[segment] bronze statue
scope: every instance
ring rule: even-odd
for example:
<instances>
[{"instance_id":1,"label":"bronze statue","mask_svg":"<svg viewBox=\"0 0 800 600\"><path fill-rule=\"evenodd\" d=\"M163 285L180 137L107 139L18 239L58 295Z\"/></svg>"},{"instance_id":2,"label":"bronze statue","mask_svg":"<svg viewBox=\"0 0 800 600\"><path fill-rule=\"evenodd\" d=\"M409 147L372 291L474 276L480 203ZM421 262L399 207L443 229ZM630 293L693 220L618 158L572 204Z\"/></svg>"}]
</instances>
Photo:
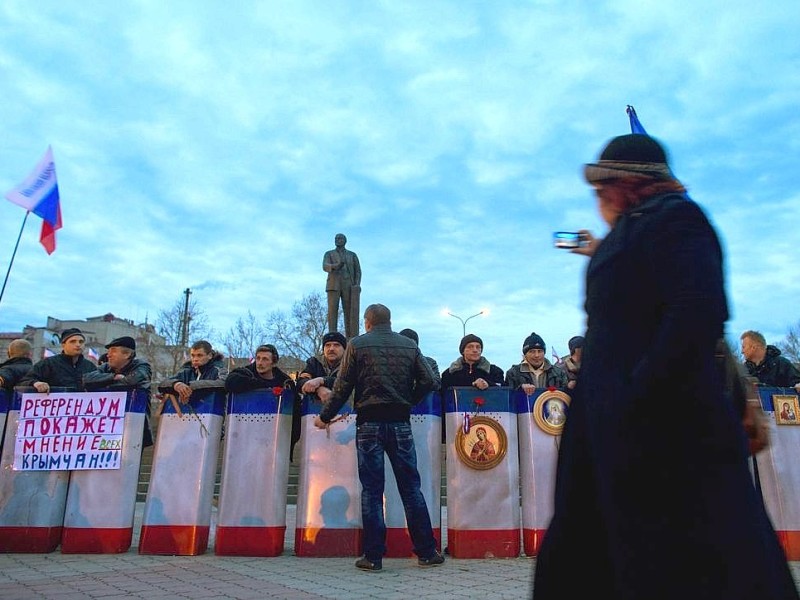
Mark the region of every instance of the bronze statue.
<instances>
[{"instance_id":1,"label":"bronze statue","mask_svg":"<svg viewBox=\"0 0 800 600\"><path fill-rule=\"evenodd\" d=\"M335 237L335 249L326 252L323 259L323 270L328 273L326 288L328 300L328 331L338 331L338 311L340 299L342 304L345 327L345 334L348 339L359 335L359 326L361 269L357 255L353 252L345 249L347 239L344 234L338 233Z\"/></svg>"}]
</instances>

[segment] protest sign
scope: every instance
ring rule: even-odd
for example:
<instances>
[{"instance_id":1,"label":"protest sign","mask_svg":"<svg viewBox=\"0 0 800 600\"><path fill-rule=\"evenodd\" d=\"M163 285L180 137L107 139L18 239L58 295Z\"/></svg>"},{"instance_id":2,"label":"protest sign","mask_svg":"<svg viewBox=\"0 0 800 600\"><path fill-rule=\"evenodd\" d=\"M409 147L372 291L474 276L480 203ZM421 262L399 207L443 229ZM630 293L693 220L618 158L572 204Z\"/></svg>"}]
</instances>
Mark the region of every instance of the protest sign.
<instances>
[{"instance_id":1,"label":"protest sign","mask_svg":"<svg viewBox=\"0 0 800 600\"><path fill-rule=\"evenodd\" d=\"M49 394L33 393L22 394L13 465L14 470L52 470L119 469L123 438L126 391L103 392L53 392Z\"/></svg>"}]
</instances>

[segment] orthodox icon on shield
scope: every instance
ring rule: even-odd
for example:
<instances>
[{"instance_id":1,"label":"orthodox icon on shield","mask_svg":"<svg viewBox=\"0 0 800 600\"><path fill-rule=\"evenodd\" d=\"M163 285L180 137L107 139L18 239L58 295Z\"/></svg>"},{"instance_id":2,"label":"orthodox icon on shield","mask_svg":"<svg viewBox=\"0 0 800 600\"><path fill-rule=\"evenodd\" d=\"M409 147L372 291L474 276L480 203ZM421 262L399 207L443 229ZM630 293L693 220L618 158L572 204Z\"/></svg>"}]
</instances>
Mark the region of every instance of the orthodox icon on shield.
<instances>
[{"instance_id":1,"label":"orthodox icon on shield","mask_svg":"<svg viewBox=\"0 0 800 600\"><path fill-rule=\"evenodd\" d=\"M541 394L536 400L533 407L533 416L536 423L542 430L551 435L560 435L566 422L568 407L571 400L570 396L564 392L559 390L550 390Z\"/></svg>"},{"instance_id":2,"label":"orthodox icon on shield","mask_svg":"<svg viewBox=\"0 0 800 600\"><path fill-rule=\"evenodd\" d=\"M800 413L800 408L798 405L798 397L794 395L772 395L775 418L777 425L800 425L800 420L798 416Z\"/></svg>"},{"instance_id":3,"label":"orthodox icon on shield","mask_svg":"<svg viewBox=\"0 0 800 600\"><path fill-rule=\"evenodd\" d=\"M507 436L501 424L492 418L484 416L475 416L465 421L465 425L457 431L455 443L457 452L460 460L468 466L474 469L481 470L491 469L498 465L505 457L507 450Z\"/></svg>"}]
</instances>

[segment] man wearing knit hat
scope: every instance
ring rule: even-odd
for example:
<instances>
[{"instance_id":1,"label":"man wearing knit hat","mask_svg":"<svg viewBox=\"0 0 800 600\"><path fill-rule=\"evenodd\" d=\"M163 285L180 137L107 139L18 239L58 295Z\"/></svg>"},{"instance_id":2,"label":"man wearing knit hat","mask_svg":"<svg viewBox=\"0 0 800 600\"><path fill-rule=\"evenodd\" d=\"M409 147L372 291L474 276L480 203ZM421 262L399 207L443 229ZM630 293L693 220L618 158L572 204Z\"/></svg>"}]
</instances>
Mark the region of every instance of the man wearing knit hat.
<instances>
[{"instance_id":1,"label":"man wearing knit hat","mask_svg":"<svg viewBox=\"0 0 800 600\"><path fill-rule=\"evenodd\" d=\"M567 385L567 376L561 368L550 363L546 357L546 345L541 336L533 332L524 340L522 349L523 361L513 366L505 374L505 385L515 390L521 389L526 395L530 395L538 388L554 388L563 390Z\"/></svg>"},{"instance_id":2,"label":"man wearing knit hat","mask_svg":"<svg viewBox=\"0 0 800 600\"><path fill-rule=\"evenodd\" d=\"M484 390L492 386L503 386L503 370L482 356L483 348L483 340L475 334L467 334L461 340L459 346L460 357L453 362L442 374L441 392L443 399L448 389L452 387L464 386ZM445 419L442 419L442 442L446 442Z\"/></svg>"},{"instance_id":3,"label":"man wearing knit hat","mask_svg":"<svg viewBox=\"0 0 800 600\"><path fill-rule=\"evenodd\" d=\"M57 355L45 358L37 362L18 384L24 386L31 386L41 393L50 393L51 386L68 388L79 391L84 391L83 375L97 369L94 364L83 356L85 337L79 328L68 328L63 331L60 337L62 352Z\"/></svg>"},{"instance_id":4,"label":"man wearing knit hat","mask_svg":"<svg viewBox=\"0 0 800 600\"><path fill-rule=\"evenodd\" d=\"M423 355L424 360L426 361L431 369L434 379L434 391L438 391L441 387L441 376L438 364L434 358ZM416 331L410 328L406 328L398 332L399 334L412 339L419 347L419 337Z\"/></svg>"},{"instance_id":5,"label":"man wearing knit hat","mask_svg":"<svg viewBox=\"0 0 800 600\"><path fill-rule=\"evenodd\" d=\"M571 390L575 387L581 363L584 340L583 336L573 336L568 342L568 346L570 355L559 364L565 372L568 380L567 385L567 389Z\"/></svg>"},{"instance_id":6,"label":"man wearing knit hat","mask_svg":"<svg viewBox=\"0 0 800 600\"><path fill-rule=\"evenodd\" d=\"M152 433L150 427L150 405L152 370L150 364L136 356L136 344L134 338L126 335L115 339L105 345L107 352L107 361L98 366L97 370L86 374L84 378L84 384L88 390L101 389L117 386L145 390L147 399L142 444L142 449L153 445Z\"/></svg>"},{"instance_id":7,"label":"man wearing knit hat","mask_svg":"<svg viewBox=\"0 0 800 600\"><path fill-rule=\"evenodd\" d=\"M295 397L292 425L292 457L294 447L300 436L301 406L301 394L313 394L322 402L327 401L339 370L340 364L348 341L341 332L331 331L323 335L321 357L313 356L308 359L303 369L297 377L297 388L299 392Z\"/></svg>"},{"instance_id":8,"label":"man wearing knit hat","mask_svg":"<svg viewBox=\"0 0 800 600\"><path fill-rule=\"evenodd\" d=\"M442 394L450 387L461 386L471 386L483 391L491 386L501 386L503 382L503 370L491 363L482 355L483 345L482 339L475 334L468 334L462 338L459 347L460 357L454 361L451 365L442 375Z\"/></svg>"}]
</instances>

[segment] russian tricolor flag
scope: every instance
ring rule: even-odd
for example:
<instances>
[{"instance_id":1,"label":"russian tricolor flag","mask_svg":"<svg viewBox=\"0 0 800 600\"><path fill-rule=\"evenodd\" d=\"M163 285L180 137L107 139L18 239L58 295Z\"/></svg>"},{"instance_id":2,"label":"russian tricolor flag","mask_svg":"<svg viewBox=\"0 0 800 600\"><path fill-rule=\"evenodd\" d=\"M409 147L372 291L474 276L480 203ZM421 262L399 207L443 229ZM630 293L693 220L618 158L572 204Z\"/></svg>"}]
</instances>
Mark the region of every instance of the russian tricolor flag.
<instances>
[{"instance_id":1,"label":"russian tricolor flag","mask_svg":"<svg viewBox=\"0 0 800 600\"><path fill-rule=\"evenodd\" d=\"M48 254L52 254L56 246L56 231L62 227L59 192L55 166L51 147L49 145L45 153L28 177L20 184L6 193L6 198L13 203L20 205L43 219L39 242L44 246Z\"/></svg>"}]
</instances>

